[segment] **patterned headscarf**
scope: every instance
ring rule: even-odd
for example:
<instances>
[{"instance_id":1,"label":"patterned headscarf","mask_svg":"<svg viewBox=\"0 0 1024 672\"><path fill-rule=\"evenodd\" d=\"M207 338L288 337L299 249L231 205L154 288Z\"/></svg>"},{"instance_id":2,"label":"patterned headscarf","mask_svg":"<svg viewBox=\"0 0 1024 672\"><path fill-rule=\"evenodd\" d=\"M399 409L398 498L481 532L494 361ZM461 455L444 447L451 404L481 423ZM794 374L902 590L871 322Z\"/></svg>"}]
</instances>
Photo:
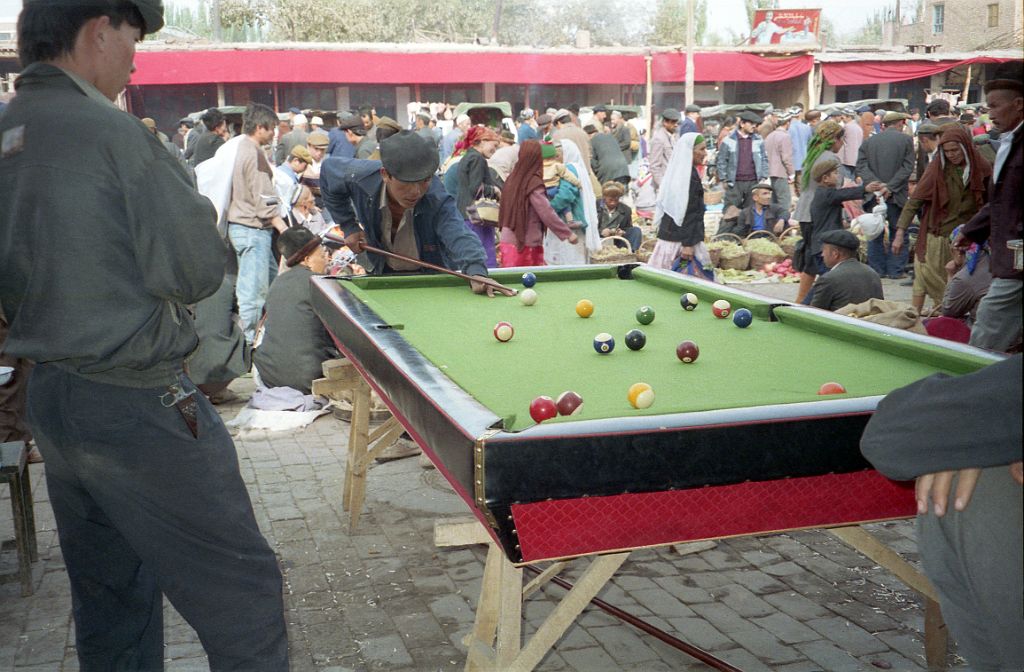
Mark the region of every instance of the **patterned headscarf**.
<instances>
[{"instance_id":1,"label":"patterned headscarf","mask_svg":"<svg viewBox=\"0 0 1024 672\"><path fill-rule=\"evenodd\" d=\"M989 253L989 244L987 240L980 244L975 242L965 251L965 265L968 271L968 274L973 275L981 256ZM954 244L959 237L964 225L960 224L950 234L950 242Z\"/></svg>"},{"instance_id":2,"label":"patterned headscarf","mask_svg":"<svg viewBox=\"0 0 1024 672\"><path fill-rule=\"evenodd\" d=\"M802 168L802 188L806 189L811 182L811 170L819 157L826 151L830 151L834 143L843 133L843 126L834 120L827 120L818 124L810 141Z\"/></svg>"}]
</instances>

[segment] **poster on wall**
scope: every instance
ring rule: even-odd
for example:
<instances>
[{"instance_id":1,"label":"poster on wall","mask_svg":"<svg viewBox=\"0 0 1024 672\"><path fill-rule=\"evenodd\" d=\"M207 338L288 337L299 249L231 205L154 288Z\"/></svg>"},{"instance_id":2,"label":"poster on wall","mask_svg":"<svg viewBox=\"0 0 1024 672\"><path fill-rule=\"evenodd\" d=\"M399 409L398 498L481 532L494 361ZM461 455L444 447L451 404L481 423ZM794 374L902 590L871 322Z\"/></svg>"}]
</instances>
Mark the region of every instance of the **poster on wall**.
<instances>
[{"instance_id":1,"label":"poster on wall","mask_svg":"<svg viewBox=\"0 0 1024 672\"><path fill-rule=\"evenodd\" d=\"M773 44L794 45L817 45L821 9L757 9L755 13L749 43L753 45L769 45Z\"/></svg>"}]
</instances>

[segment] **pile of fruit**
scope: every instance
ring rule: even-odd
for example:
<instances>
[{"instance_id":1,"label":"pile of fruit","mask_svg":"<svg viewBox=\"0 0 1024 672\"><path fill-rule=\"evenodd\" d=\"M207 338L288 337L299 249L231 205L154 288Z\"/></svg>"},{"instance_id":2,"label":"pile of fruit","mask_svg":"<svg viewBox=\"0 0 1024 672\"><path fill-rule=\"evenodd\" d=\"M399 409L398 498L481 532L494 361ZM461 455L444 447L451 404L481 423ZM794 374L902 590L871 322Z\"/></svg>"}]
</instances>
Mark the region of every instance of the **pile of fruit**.
<instances>
[{"instance_id":1,"label":"pile of fruit","mask_svg":"<svg viewBox=\"0 0 1024 672\"><path fill-rule=\"evenodd\" d=\"M745 251L781 258L787 255L780 246L771 240L763 238L752 238L745 242Z\"/></svg>"},{"instance_id":2,"label":"pile of fruit","mask_svg":"<svg viewBox=\"0 0 1024 672\"><path fill-rule=\"evenodd\" d=\"M735 242L724 240L716 240L707 244L708 251L718 250L720 258L736 258L742 256L747 253L743 246Z\"/></svg>"},{"instance_id":3,"label":"pile of fruit","mask_svg":"<svg viewBox=\"0 0 1024 672\"><path fill-rule=\"evenodd\" d=\"M775 263L767 263L760 269L768 278L775 277L781 279L798 278L801 273L792 267L792 260L788 258L783 261Z\"/></svg>"}]
</instances>

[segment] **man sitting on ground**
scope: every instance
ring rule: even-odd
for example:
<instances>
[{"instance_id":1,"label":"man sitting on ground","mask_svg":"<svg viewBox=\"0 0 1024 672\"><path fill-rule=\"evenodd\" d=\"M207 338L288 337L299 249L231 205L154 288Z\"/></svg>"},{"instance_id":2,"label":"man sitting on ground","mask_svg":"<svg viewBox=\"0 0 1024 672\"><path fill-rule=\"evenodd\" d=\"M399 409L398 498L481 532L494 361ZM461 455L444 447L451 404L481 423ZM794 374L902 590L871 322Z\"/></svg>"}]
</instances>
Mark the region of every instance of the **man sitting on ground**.
<instances>
[{"instance_id":1,"label":"man sitting on ground","mask_svg":"<svg viewBox=\"0 0 1024 672\"><path fill-rule=\"evenodd\" d=\"M270 287L266 302L266 318L263 338L254 355L254 362L265 387L289 387L306 395L311 394L311 382L322 376L322 362L340 357L325 328L312 308L310 277L324 273L330 257L320 238L305 228L292 228L282 233L276 246L289 269L276 277Z\"/></svg>"},{"instance_id":2,"label":"man sitting on ground","mask_svg":"<svg viewBox=\"0 0 1024 672\"><path fill-rule=\"evenodd\" d=\"M759 184L752 189L752 203L738 212L735 218L724 219L718 233L729 233L744 238L754 231L764 230L778 234L784 230L789 217L789 212L782 206L771 203L773 191L772 187L766 184Z\"/></svg>"},{"instance_id":3,"label":"man sitting on ground","mask_svg":"<svg viewBox=\"0 0 1024 672\"><path fill-rule=\"evenodd\" d=\"M617 236L626 238L634 252L639 248L643 238L643 231L638 227L632 224L632 209L620 200L624 193L624 186L619 182L611 180L604 183L603 188L603 197L598 206L599 230L601 237Z\"/></svg>"},{"instance_id":4,"label":"man sitting on ground","mask_svg":"<svg viewBox=\"0 0 1024 672\"><path fill-rule=\"evenodd\" d=\"M811 306L832 311L852 303L860 303L873 299L884 299L881 279L875 271L855 258L859 247L859 239L852 233L846 230L830 230L821 235L823 261L830 271L818 277L814 286Z\"/></svg>"}]
</instances>

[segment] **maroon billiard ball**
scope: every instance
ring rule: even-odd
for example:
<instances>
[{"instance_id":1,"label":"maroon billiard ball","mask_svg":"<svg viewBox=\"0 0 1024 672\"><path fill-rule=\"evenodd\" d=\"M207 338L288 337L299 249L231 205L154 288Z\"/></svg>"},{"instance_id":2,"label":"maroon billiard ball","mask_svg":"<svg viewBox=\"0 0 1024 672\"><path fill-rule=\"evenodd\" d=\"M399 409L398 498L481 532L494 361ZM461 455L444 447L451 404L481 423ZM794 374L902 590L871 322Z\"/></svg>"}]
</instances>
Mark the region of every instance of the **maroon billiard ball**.
<instances>
[{"instance_id":1,"label":"maroon billiard ball","mask_svg":"<svg viewBox=\"0 0 1024 672\"><path fill-rule=\"evenodd\" d=\"M558 412L555 402L549 396L539 396L532 401L529 408L531 416L535 422L539 423L557 416Z\"/></svg>"},{"instance_id":2,"label":"maroon billiard ball","mask_svg":"<svg viewBox=\"0 0 1024 672\"><path fill-rule=\"evenodd\" d=\"M573 415L577 413L582 409L583 399L579 394L573 391L565 391L556 399L556 407L560 415L567 416Z\"/></svg>"},{"instance_id":3,"label":"maroon billiard ball","mask_svg":"<svg viewBox=\"0 0 1024 672\"><path fill-rule=\"evenodd\" d=\"M676 351L677 356L683 363L693 363L699 357L699 349L696 343L687 340L682 342L677 346Z\"/></svg>"}]
</instances>

